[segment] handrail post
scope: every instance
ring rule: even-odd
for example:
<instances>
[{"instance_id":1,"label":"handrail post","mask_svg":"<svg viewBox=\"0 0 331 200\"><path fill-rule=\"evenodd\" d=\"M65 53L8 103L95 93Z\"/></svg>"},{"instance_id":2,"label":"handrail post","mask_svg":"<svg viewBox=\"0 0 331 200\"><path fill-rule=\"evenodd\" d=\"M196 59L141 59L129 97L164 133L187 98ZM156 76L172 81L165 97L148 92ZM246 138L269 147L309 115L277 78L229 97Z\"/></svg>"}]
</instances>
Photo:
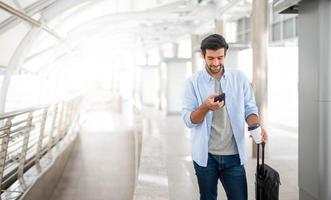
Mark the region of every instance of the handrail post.
<instances>
[{"instance_id":1,"label":"handrail post","mask_svg":"<svg viewBox=\"0 0 331 200\"><path fill-rule=\"evenodd\" d=\"M61 107L60 118L58 124L58 130L59 130L57 134L57 140L58 142L61 138L62 140L62 137L64 129L64 124L63 126L64 120L63 121L64 116L63 118L64 113L64 109L65 105L64 102L61 102Z\"/></svg>"},{"instance_id":2,"label":"handrail post","mask_svg":"<svg viewBox=\"0 0 331 200\"><path fill-rule=\"evenodd\" d=\"M73 121L74 109L73 111L74 107L74 100L71 100L69 103L70 107L69 112L69 123L71 126Z\"/></svg>"},{"instance_id":3,"label":"handrail post","mask_svg":"<svg viewBox=\"0 0 331 200\"><path fill-rule=\"evenodd\" d=\"M70 106L69 118L69 122L71 126L73 126L72 123L74 119L74 115L75 111L74 108L75 104L75 100L74 99L69 102Z\"/></svg>"},{"instance_id":4,"label":"handrail post","mask_svg":"<svg viewBox=\"0 0 331 200\"><path fill-rule=\"evenodd\" d=\"M1 138L1 142L0 159L0 192L2 189L2 182L4 174L5 166L5 164L7 153L9 141L10 130L12 126L12 121L11 123L12 118L8 118L8 119L5 124L6 129L5 129L3 134L3 138Z\"/></svg>"},{"instance_id":5,"label":"handrail post","mask_svg":"<svg viewBox=\"0 0 331 200\"><path fill-rule=\"evenodd\" d=\"M20 161L18 169L18 178L23 186L25 186L25 183L23 177L25 164L27 151L28 151L29 138L32 125L33 116L33 112L35 111L30 111L28 117L27 124L23 134L23 144L22 149L20 155Z\"/></svg>"},{"instance_id":6,"label":"handrail post","mask_svg":"<svg viewBox=\"0 0 331 200\"><path fill-rule=\"evenodd\" d=\"M54 141L53 135L56 130L56 125L58 110L58 104L55 105L53 116L52 127L52 128L49 135L49 138L47 150L49 152L53 145L53 141ZM51 154L48 155L51 157Z\"/></svg>"},{"instance_id":7,"label":"handrail post","mask_svg":"<svg viewBox=\"0 0 331 200\"><path fill-rule=\"evenodd\" d=\"M36 166L39 167L40 167L40 160L42 156L42 145L44 138L44 134L45 128L47 117L49 107L48 107L44 109L41 122L40 128L40 132L38 140L36 156Z\"/></svg>"},{"instance_id":8,"label":"handrail post","mask_svg":"<svg viewBox=\"0 0 331 200\"><path fill-rule=\"evenodd\" d=\"M65 137L67 135L69 128L70 123L71 125L70 120L70 103L71 101L68 102L67 100L66 105L65 120L65 124L64 122L65 128L64 127L63 137Z\"/></svg>"}]
</instances>

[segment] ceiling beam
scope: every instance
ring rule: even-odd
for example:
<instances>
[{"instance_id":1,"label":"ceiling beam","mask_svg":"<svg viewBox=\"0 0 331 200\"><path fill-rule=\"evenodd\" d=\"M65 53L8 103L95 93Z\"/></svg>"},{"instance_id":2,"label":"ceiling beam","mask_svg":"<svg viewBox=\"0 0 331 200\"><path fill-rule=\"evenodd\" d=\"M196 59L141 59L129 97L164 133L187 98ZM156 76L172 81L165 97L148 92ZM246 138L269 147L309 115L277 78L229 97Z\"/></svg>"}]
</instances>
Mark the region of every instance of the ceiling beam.
<instances>
[{"instance_id":1,"label":"ceiling beam","mask_svg":"<svg viewBox=\"0 0 331 200\"><path fill-rule=\"evenodd\" d=\"M42 24L42 23L37 20L36 20L24 13L12 7L7 4L3 3L5 2L0 1L0 8L17 17L25 21L30 23L33 26L38 27L44 30L56 38L60 40L63 40L63 38L58 35L58 34L51 30L46 26Z\"/></svg>"},{"instance_id":2,"label":"ceiling beam","mask_svg":"<svg viewBox=\"0 0 331 200\"><path fill-rule=\"evenodd\" d=\"M24 9L24 13L30 16L32 16L40 12L47 7L54 3L57 0L40 0L28 6ZM12 28L21 22L20 21L16 16L12 16L8 18L0 23L0 34L1 34Z\"/></svg>"}]
</instances>

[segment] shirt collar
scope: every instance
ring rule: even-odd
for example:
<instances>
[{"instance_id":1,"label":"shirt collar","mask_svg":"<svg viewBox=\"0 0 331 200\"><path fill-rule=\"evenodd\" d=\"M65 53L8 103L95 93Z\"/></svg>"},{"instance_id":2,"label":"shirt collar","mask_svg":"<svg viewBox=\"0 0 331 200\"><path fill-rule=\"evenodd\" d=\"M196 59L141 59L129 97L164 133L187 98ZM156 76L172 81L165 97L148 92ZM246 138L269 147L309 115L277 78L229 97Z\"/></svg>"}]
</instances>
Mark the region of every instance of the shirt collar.
<instances>
[{"instance_id":1,"label":"shirt collar","mask_svg":"<svg viewBox=\"0 0 331 200\"><path fill-rule=\"evenodd\" d=\"M205 80L205 81L209 82L214 80L214 79L207 71L206 67L204 67L203 72L203 76ZM224 73L222 76L225 80L226 79L228 72L228 71L227 69L226 71L224 67Z\"/></svg>"}]
</instances>

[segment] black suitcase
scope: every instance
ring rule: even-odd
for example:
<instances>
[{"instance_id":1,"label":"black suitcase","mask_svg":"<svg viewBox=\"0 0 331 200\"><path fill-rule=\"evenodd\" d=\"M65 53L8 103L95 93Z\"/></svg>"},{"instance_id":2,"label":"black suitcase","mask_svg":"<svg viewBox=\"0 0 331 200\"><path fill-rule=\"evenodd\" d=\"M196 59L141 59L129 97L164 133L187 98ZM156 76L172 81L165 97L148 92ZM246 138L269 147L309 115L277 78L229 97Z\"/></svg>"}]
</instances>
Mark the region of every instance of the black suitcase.
<instances>
[{"instance_id":1,"label":"black suitcase","mask_svg":"<svg viewBox=\"0 0 331 200\"><path fill-rule=\"evenodd\" d=\"M279 198L279 193L280 177L278 172L269 166L264 163L264 153L265 145L266 144L262 143L262 164L260 164L260 144L257 144L257 165L255 177L256 177L255 184L255 194L256 200L278 200Z\"/></svg>"}]
</instances>

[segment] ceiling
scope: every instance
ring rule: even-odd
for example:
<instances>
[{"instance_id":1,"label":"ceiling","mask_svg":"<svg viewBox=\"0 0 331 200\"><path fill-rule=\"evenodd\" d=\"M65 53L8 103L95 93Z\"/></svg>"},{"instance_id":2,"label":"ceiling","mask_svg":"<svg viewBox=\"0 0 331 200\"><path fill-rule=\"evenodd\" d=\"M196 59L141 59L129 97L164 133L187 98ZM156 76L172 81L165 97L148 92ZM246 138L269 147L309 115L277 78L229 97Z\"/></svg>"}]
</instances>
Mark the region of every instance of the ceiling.
<instances>
[{"instance_id":1,"label":"ceiling","mask_svg":"<svg viewBox=\"0 0 331 200\"><path fill-rule=\"evenodd\" d=\"M228 22L235 21L240 18L245 16L249 16L251 11L251 4L250 0L69 0L4 0L3 2L22 12L40 22L64 41L74 50L80 48L85 48L89 49L93 48L96 44L113 47L117 51L132 49L136 51L147 51L145 49L158 48L163 44L171 42L175 42L186 36L193 34L203 35L215 31L215 25L214 20L219 19ZM0 35L6 32L21 23L22 20L0 9ZM48 51L51 45L45 45L44 49Z\"/></svg>"}]
</instances>

